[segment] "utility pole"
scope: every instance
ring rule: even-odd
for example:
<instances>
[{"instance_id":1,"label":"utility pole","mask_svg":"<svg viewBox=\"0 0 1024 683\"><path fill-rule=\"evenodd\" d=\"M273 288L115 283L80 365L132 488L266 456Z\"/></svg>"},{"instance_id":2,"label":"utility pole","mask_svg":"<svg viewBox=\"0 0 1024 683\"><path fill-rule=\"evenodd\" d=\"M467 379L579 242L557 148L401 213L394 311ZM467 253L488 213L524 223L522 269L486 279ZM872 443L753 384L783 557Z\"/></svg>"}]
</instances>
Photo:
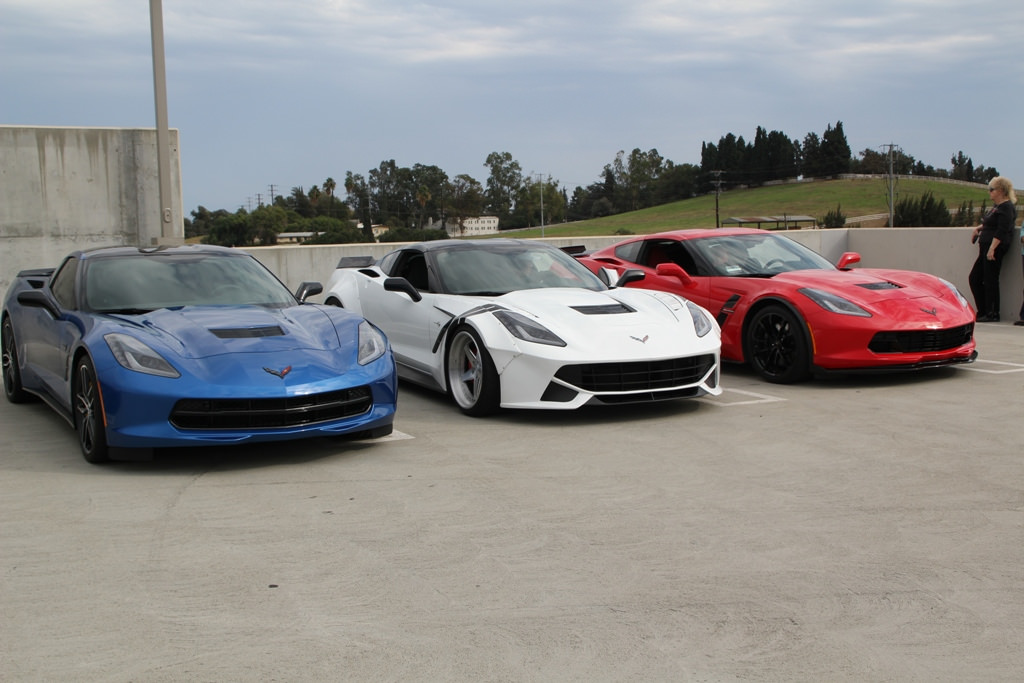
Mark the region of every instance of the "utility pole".
<instances>
[{"instance_id":1,"label":"utility pole","mask_svg":"<svg viewBox=\"0 0 1024 683\"><path fill-rule=\"evenodd\" d=\"M713 170L712 173L714 177L713 183L715 187L715 204L716 228L720 228L719 205L719 197L721 193L721 176L724 171L718 170Z\"/></svg>"},{"instance_id":2,"label":"utility pole","mask_svg":"<svg viewBox=\"0 0 1024 683\"><path fill-rule=\"evenodd\" d=\"M537 173L535 174L538 178L538 182L540 185L540 199L541 237L543 238L545 234L544 207L544 183L543 174Z\"/></svg>"},{"instance_id":3,"label":"utility pole","mask_svg":"<svg viewBox=\"0 0 1024 683\"><path fill-rule=\"evenodd\" d=\"M886 145L882 145L883 148L887 148L887 191L889 214L889 219L888 223L889 227L894 227L895 182L894 163L894 151L898 148L893 142Z\"/></svg>"},{"instance_id":4,"label":"utility pole","mask_svg":"<svg viewBox=\"0 0 1024 683\"><path fill-rule=\"evenodd\" d=\"M161 0L150 0L151 34L156 121L158 178L161 234L160 242L169 243L181 240L181 236L173 225L170 153L164 46L164 39Z\"/></svg>"}]
</instances>

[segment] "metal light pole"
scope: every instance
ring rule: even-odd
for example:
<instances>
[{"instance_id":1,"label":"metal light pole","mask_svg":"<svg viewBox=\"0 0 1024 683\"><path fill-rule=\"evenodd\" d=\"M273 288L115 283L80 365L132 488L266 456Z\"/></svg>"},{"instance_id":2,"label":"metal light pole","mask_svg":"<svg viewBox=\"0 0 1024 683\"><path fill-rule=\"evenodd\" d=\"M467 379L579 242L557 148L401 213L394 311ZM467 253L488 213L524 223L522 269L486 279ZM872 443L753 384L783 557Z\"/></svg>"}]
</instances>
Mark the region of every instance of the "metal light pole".
<instances>
[{"instance_id":1,"label":"metal light pole","mask_svg":"<svg viewBox=\"0 0 1024 683\"><path fill-rule=\"evenodd\" d=\"M541 236L543 239L545 235L544 212L544 189L543 174L538 173L537 175L540 186L540 200Z\"/></svg>"},{"instance_id":2,"label":"metal light pole","mask_svg":"<svg viewBox=\"0 0 1024 683\"><path fill-rule=\"evenodd\" d=\"M170 169L170 150L167 105L162 8L162 0L150 0L151 35L152 47L157 138L157 153L161 236L166 242L179 238L174 229L171 194Z\"/></svg>"}]
</instances>

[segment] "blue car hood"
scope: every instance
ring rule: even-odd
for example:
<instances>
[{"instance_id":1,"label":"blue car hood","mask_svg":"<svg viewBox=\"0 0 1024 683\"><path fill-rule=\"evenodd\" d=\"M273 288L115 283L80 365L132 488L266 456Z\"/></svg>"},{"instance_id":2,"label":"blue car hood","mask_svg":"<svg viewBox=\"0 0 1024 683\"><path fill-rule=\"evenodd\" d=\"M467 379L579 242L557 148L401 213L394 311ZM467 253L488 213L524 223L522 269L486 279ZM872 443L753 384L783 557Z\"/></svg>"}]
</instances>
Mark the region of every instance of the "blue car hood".
<instances>
[{"instance_id":1,"label":"blue car hood","mask_svg":"<svg viewBox=\"0 0 1024 683\"><path fill-rule=\"evenodd\" d=\"M281 309L253 306L186 307L174 309L160 309L142 316L132 316L133 320L146 332L155 336L182 357L196 359L226 354L245 353L282 353L300 350L315 351L334 351L340 347L338 327L349 327L350 334L343 335L354 345L357 337L357 326L361 319L350 315L335 321L316 306L297 305Z\"/></svg>"}]
</instances>

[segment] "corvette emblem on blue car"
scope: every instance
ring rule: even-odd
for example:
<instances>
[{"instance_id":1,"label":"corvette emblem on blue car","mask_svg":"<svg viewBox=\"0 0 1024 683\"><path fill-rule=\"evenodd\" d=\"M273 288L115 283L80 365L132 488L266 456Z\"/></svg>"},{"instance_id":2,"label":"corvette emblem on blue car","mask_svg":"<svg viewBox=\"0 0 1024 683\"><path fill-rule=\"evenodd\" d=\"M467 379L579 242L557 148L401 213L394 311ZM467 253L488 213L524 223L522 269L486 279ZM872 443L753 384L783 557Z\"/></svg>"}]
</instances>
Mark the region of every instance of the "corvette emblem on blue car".
<instances>
[{"instance_id":1,"label":"corvette emblem on blue car","mask_svg":"<svg viewBox=\"0 0 1024 683\"><path fill-rule=\"evenodd\" d=\"M290 372L292 368L291 366L288 366L279 371L271 368L265 367L264 366L263 370L270 374L274 375L282 379Z\"/></svg>"}]
</instances>

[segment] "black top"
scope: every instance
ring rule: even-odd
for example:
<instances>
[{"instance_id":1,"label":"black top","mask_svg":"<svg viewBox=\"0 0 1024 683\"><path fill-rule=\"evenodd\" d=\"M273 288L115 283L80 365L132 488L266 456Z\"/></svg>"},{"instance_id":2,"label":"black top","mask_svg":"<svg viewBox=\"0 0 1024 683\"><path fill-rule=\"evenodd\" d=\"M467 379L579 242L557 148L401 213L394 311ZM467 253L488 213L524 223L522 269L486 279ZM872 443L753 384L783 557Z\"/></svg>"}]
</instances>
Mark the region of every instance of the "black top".
<instances>
[{"instance_id":1,"label":"black top","mask_svg":"<svg viewBox=\"0 0 1024 683\"><path fill-rule=\"evenodd\" d=\"M987 248L994 239L999 239L1001 245L1008 245L1012 241L1017 209L1011 201L1005 200L986 213L982 221L982 227L979 237L979 245Z\"/></svg>"}]
</instances>

